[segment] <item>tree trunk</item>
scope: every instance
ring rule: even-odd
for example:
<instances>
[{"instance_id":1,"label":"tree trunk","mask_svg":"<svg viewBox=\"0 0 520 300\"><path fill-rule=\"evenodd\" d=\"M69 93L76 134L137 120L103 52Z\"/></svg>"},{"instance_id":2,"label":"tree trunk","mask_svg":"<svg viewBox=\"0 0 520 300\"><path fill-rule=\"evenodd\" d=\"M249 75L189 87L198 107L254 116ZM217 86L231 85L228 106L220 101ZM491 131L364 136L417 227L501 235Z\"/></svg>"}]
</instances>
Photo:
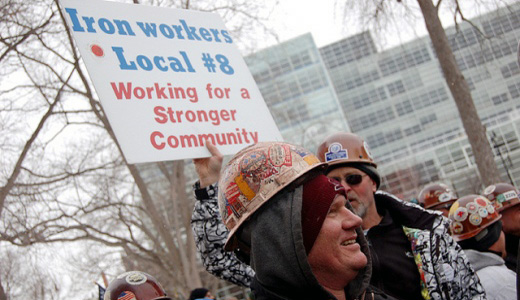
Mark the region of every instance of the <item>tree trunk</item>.
<instances>
[{"instance_id":1,"label":"tree trunk","mask_svg":"<svg viewBox=\"0 0 520 300\"><path fill-rule=\"evenodd\" d=\"M170 191L170 200L172 203L175 211L173 211L172 226L179 246L180 266L182 268L186 285L190 290L202 286L200 275L196 267L197 266L196 261L190 259L190 257L196 255L195 253L188 250L192 248L189 246L190 241L194 244L190 225L186 226L184 219L186 214L192 215L186 206L187 200L185 186L186 186L186 182L184 174L184 160L180 160L173 163L171 172L169 173ZM182 230L185 229L186 239L186 244L183 243ZM191 264L195 261L195 265Z\"/></svg>"},{"instance_id":2,"label":"tree trunk","mask_svg":"<svg viewBox=\"0 0 520 300\"><path fill-rule=\"evenodd\" d=\"M4 290L1 282L1 277L0 280L0 300L7 300L7 297Z\"/></svg>"},{"instance_id":3,"label":"tree trunk","mask_svg":"<svg viewBox=\"0 0 520 300\"><path fill-rule=\"evenodd\" d=\"M421 9L427 29L440 63L445 79L457 106L462 122L473 152L482 183L487 186L501 181L498 169L495 163L492 150L486 135L486 129L482 124L479 117L470 92L469 87L457 64L453 53L451 49L444 29L439 18L437 9L433 4L432 0L417 0Z\"/></svg>"}]
</instances>

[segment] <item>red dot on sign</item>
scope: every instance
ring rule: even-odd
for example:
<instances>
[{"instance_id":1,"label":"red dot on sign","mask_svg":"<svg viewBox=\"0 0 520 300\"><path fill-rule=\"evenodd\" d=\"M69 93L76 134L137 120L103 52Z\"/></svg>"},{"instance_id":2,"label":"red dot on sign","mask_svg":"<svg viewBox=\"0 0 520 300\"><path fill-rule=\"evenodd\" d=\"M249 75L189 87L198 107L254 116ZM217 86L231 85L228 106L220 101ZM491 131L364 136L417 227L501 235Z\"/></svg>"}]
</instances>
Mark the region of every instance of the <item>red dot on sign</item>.
<instances>
[{"instance_id":1,"label":"red dot on sign","mask_svg":"<svg viewBox=\"0 0 520 300\"><path fill-rule=\"evenodd\" d=\"M104 51L103 50L100 46L96 45L92 45L91 48L92 53L97 56L100 57L104 55Z\"/></svg>"}]
</instances>

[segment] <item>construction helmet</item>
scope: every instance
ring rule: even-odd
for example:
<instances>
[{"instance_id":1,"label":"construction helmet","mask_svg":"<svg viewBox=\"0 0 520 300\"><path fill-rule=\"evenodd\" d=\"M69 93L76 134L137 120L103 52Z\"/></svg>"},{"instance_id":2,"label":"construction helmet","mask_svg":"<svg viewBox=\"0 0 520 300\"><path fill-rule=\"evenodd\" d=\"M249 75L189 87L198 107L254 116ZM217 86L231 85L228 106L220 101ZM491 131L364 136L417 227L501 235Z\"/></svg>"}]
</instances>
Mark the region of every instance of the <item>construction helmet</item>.
<instances>
[{"instance_id":1,"label":"construction helmet","mask_svg":"<svg viewBox=\"0 0 520 300\"><path fill-rule=\"evenodd\" d=\"M364 163L376 167L377 166L373 159L366 142L360 137L352 133L344 132L338 132L327 137L323 143L318 148L317 155L321 162L326 162L330 166L347 163Z\"/></svg>"},{"instance_id":2,"label":"construction helmet","mask_svg":"<svg viewBox=\"0 0 520 300\"><path fill-rule=\"evenodd\" d=\"M150 275L146 273L138 271L130 271L132 272L127 272L120 275L108 285L104 295L104 300L168 300L172 300L171 298L167 297L165 291L156 279Z\"/></svg>"},{"instance_id":3,"label":"construction helmet","mask_svg":"<svg viewBox=\"0 0 520 300\"><path fill-rule=\"evenodd\" d=\"M474 237L484 229L497 221L501 218L497 211L488 199L483 196L477 195L467 195L456 200L451 207L448 216L451 221L450 228L455 241L462 241Z\"/></svg>"},{"instance_id":4,"label":"construction helmet","mask_svg":"<svg viewBox=\"0 0 520 300\"><path fill-rule=\"evenodd\" d=\"M291 184L297 185L302 183L308 174L315 173L309 171L323 172L327 164L322 164L315 155L302 147L282 142L261 142L245 148L239 152L230 160L221 173L218 196L219 210L224 223L229 230L229 234L225 246L228 251L236 249L238 245L236 235L237 230L254 212L285 187Z\"/></svg>"},{"instance_id":5,"label":"construction helmet","mask_svg":"<svg viewBox=\"0 0 520 300\"><path fill-rule=\"evenodd\" d=\"M427 185L420 191L418 199L419 203L423 205L424 208L429 209L434 209L438 206L451 204L457 200L457 196L447 185L440 183L432 183Z\"/></svg>"},{"instance_id":6,"label":"construction helmet","mask_svg":"<svg viewBox=\"0 0 520 300\"><path fill-rule=\"evenodd\" d=\"M520 198L519 193L515 187L509 184L505 183L497 183L499 184L490 185L484 189L484 195L492 202L496 209L500 212L510 207L520 204Z\"/></svg>"}]
</instances>

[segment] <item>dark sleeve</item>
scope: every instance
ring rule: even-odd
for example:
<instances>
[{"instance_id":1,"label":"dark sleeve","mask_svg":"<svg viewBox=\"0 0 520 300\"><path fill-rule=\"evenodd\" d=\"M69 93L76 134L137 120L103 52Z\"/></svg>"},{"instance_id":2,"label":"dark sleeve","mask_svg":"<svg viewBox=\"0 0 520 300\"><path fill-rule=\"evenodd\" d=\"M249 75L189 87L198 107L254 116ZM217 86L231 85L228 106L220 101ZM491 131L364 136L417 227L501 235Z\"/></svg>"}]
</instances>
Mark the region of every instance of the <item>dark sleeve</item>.
<instances>
[{"instance_id":1,"label":"dark sleeve","mask_svg":"<svg viewBox=\"0 0 520 300\"><path fill-rule=\"evenodd\" d=\"M233 252L228 252L224 250L224 245L228 235L228 230L222 222L218 209L217 195L218 186L215 184L202 189L196 189L195 194L197 198L192 215L191 225L194 235L196 246L206 270L211 274L232 283L246 287L250 285L254 272L251 267L239 260Z\"/></svg>"}]
</instances>

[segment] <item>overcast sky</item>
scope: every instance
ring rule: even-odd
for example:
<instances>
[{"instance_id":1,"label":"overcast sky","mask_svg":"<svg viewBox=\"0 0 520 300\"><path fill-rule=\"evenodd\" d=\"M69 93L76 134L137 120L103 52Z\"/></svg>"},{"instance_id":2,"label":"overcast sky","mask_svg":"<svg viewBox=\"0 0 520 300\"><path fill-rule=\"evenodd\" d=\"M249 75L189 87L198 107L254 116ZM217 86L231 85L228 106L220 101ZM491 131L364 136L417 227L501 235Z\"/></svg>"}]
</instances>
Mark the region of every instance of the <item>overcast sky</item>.
<instances>
[{"instance_id":1,"label":"overcast sky","mask_svg":"<svg viewBox=\"0 0 520 300\"><path fill-rule=\"evenodd\" d=\"M271 17L272 26L279 36L280 40L284 41L311 31L318 48L360 32L360 28L351 27L347 30L341 20L342 16L335 7L335 0L323 0L318 3L314 0L280 0L279 5L275 8ZM466 17L470 18L492 9L496 7L493 0L489 0L490 6L481 5L477 11L474 0L469 0L460 2L465 5L464 9ZM391 37L384 47L387 48L401 44L400 39L404 42L414 38L413 34L405 34L400 37L396 36ZM445 27L453 25L453 15L447 11L441 14L441 21ZM422 22L418 22L416 30L420 36L426 35L426 31ZM515 1L505 0L507 2L513 2Z\"/></svg>"},{"instance_id":2,"label":"overcast sky","mask_svg":"<svg viewBox=\"0 0 520 300\"><path fill-rule=\"evenodd\" d=\"M343 37L341 33L342 26L341 22L334 17L334 0L328 0L320 1L318 6L316 1L304 0L280 0L280 4L274 11L271 19L279 36L282 41L289 39L308 32L311 32L315 41L319 47L335 42Z\"/></svg>"}]
</instances>

